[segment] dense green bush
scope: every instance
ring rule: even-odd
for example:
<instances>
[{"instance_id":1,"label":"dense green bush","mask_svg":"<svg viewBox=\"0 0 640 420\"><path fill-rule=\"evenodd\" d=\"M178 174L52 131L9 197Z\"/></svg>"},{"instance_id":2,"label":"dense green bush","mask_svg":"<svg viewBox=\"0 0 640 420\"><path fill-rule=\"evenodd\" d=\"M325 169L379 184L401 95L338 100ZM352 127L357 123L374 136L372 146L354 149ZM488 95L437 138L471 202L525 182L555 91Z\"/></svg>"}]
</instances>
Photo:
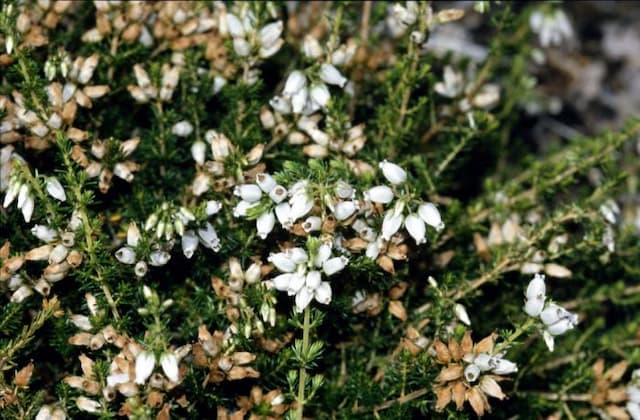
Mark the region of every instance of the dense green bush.
<instances>
[{"instance_id":1,"label":"dense green bush","mask_svg":"<svg viewBox=\"0 0 640 420\"><path fill-rule=\"evenodd\" d=\"M462 3L451 6L421 2L148 2L6 1L0 14L0 276L0 418L12 419L115 418L369 418L494 417L640 418L639 286L640 256L636 142L640 121L631 119L619 131L538 142L531 122L558 109L558 99L539 87L539 81L555 77L546 64L576 38L571 22L557 4Z\"/></svg>"}]
</instances>

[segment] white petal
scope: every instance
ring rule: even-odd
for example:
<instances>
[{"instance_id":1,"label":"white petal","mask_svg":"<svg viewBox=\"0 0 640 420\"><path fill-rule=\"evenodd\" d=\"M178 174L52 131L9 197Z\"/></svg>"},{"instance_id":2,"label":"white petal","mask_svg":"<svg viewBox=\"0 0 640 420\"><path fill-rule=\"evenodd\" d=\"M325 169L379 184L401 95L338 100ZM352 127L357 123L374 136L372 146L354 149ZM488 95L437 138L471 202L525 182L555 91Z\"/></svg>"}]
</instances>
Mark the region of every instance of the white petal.
<instances>
[{"instance_id":1,"label":"white petal","mask_svg":"<svg viewBox=\"0 0 640 420\"><path fill-rule=\"evenodd\" d=\"M305 88L306 84L306 76L302 72L298 70L294 70L288 77L283 91L283 95L287 96L291 96L297 93Z\"/></svg>"},{"instance_id":2,"label":"white petal","mask_svg":"<svg viewBox=\"0 0 640 420\"><path fill-rule=\"evenodd\" d=\"M178 362L176 356L172 353L164 353L161 355L160 362L163 370L165 374L170 381L175 383L179 381L179 375Z\"/></svg>"},{"instance_id":3,"label":"white petal","mask_svg":"<svg viewBox=\"0 0 640 420\"><path fill-rule=\"evenodd\" d=\"M303 311L307 307L311 301L313 297L313 292L304 286L296 295L295 300L296 308L299 313Z\"/></svg>"},{"instance_id":4,"label":"white petal","mask_svg":"<svg viewBox=\"0 0 640 420\"><path fill-rule=\"evenodd\" d=\"M319 76L323 81L329 84L336 85L340 87L344 87L347 82L347 80L340 72L336 67L330 64L323 63L320 67Z\"/></svg>"},{"instance_id":5,"label":"white petal","mask_svg":"<svg viewBox=\"0 0 640 420\"><path fill-rule=\"evenodd\" d=\"M268 194L278 184L275 180L270 174L266 173L260 173L256 175L256 184L261 188L264 193Z\"/></svg>"},{"instance_id":6,"label":"white petal","mask_svg":"<svg viewBox=\"0 0 640 420\"><path fill-rule=\"evenodd\" d=\"M195 162L199 165L203 165L205 161L206 155L206 144L202 141L197 141L192 144L191 149L191 154Z\"/></svg>"},{"instance_id":7,"label":"white petal","mask_svg":"<svg viewBox=\"0 0 640 420\"><path fill-rule=\"evenodd\" d=\"M547 330L543 330L543 337L544 341L550 352L554 352L554 338Z\"/></svg>"},{"instance_id":8,"label":"white petal","mask_svg":"<svg viewBox=\"0 0 640 420\"><path fill-rule=\"evenodd\" d=\"M282 33L283 29L283 21L278 21L268 24L261 29L259 33L260 42L263 47L268 47L275 43L278 39Z\"/></svg>"},{"instance_id":9,"label":"white petal","mask_svg":"<svg viewBox=\"0 0 640 420\"><path fill-rule=\"evenodd\" d=\"M322 243L318 248L314 261L315 266L319 268L320 267L330 258L331 254L331 245L328 243Z\"/></svg>"},{"instance_id":10,"label":"white petal","mask_svg":"<svg viewBox=\"0 0 640 420\"><path fill-rule=\"evenodd\" d=\"M312 99L321 107L326 107L331 97L328 87L323 83L319 83L311 85L310 95Z\"/></svg>"},{"instance_id":11,"label":"white petal","mask_svg":"<svg viewBox=\"0 0 640 420\"><path fill-rule=\"evenodd\" d=\"M268 235L273 229L275 225L275 217L273 211L269 211L260 215L256 220L256 227L258 235L261 239L265 239Z\"/></svg>"},{"instance_id":12,"label":"white petal","mask_svg":"<svg viewBox=\"0 0 640 420\"><path fill-rule=\"evenodd\" d=\"M433 203L424 203L418 208L418 213L421 219L427 224L433 227L439 231L443 229L445 225L442 221L439 211Z\"/></svg>"},{"instance_id":13,"label":"white petal","mask_svg":"<svg viewBox=\"0 0 640 420\"><path fill-rule=\"evenodd\" d=\"M403 220L403 215L397 212L393 209L386 211L383 221L381 235L383 239L388 241L400 228L402 224Z\"/></svg>"},{"instance_id":14,"label":"white petal","mask_svg":"<svg viewBox=\"0 0 640 420\"><path fill-rule=\"evenodd\" d=\"M296 268L296 264L291 257L287 254L283 252L275 253L270 254L267 260L273 264L281 272L290 273L294 272Z\"/></svg>"},{"instance_id":15,"label":"white petal","mask_svg":"<svg viewBox=\"0 0 640 420\"><path fill-rule=\"evenodd\" d=\"M394 196L393 192L391 188L387 186L374 186L364 193L364 199L376 203L388 204L393 200Z\"/></svg>"},{"instance_id":16,"label":"white petal","mask_svg":"<svg viewBox=\"0 0 640 420\"><path fill-rule=\"evenodd\" d=\"M286 291L289 289L289 285L293 274L289 273L285 273L277 276L272 279L275 288L280 291Z\"/></svg>"},{"instance_id":17,"label":"white petal","mask_svg":"<svg viewBox=\"0 0 640 420\"><path fill-rule=\"evenodd\" d=\"M471 322L468 314L465 307L457 302L454 307L454 312L457 318L462 322L468 326L470 326Z\"/></svg>"},{"instance_id":18,"label":"white petal","mask_svg":"<svg viewBox=\"0 0 640 420\"><path fill-rule=\"evenodd\" d=\"M545 298L538 298L534 297L525 301L524 310L528 315L532 317L536 317L540 315L544 306L545 302Z\"/></svg>"},{"instance_id":19,"label":"white petal","mask_svg":"<svg viewBox=\"0 0 640 420\"><path fill-rule=\"evenodd\" d=\"M357 201L343 201L336 204L335 209L335 216L338 221L342 221L347 219L353 215L357 211L359 206Z\"/></svg>"},{"instance_id":20,"label":"white petal","mask_svg":"<svg viewBox=\"0 0 640 420\"><path fill-rule=\"evenodd\" d=\"M198 246L199 242L198 238L193 230L188 230L184 232L184 233L181 239L181 243L183 252L186 258L190 259L193 255Z\"/></svg>"},{"instance_id":21,"label":"white petal","mask_svg":"<svg viewBox=\"0 0 640 420\"><path fill-rule=\"evenodd\" d=\"M57 178L53 177L48 177L46 181L46 189L49 194L54 198L62 202L66 202L66 195L64 190Z\"/></svg>"},{"instance_id":22,"label":"white petal","mask_svg":"<svg viewBox=\"0 0 640 420\"><path fill-rule=\"evenodd\" d=\"M278 220L280 224L284 227L288 227L291 225L292 221L290 216L291 212L291 207L288 202L284 202L279 204L275 208L275 213Z\"/></svg>"},{"instance_id":23,"label":"white petal","mask_svg":"<svg viewBox=\"0 0 640 420\"><path fill-rule=\"evenodd\" d=\"M385 160L379 163L379 167L382 171L385 178L390 182L395 185L400 184L406 181L407 173L398 165Z\"/></svg>"},{"instance_id":24,"label":"white petal","mask_svg":"<svg viewBox=\"0 0 640 420\"><path fill-rule=\"evenodd\" d=\"M332 291L329 283L325 281L326 282L321 282L319 286L315 289L314 293L316 301L322 304L330 304L332 297Z\"/></svg>"},{"instance_id":25,"label":"white petal","mask_svg":"<svg viewBox=\"0 0 640 420\"><path fill-rule=\"evenodd\" d=\"M294 295L304 288L306 278L304 275L295 273L291 275L287 291L289 296L293 296Z\"/></svg>"},{"instance_id":26,"label":"white petal","mask_svg":"<svg viewBox=\"0 0 640 420\"><path fill-rule=\"evenodd\" d=\"M262 192L259 186L255 184L245 184L243 185L239 185L234 188L234 195L241 197L242 200L249 203L253 203L259 201L262 195Z\"/></svg>"},{"instance_id":27,"label":"white petal","mask_svg":"<svg viewBox=\"0 0 640 420\"><path fill-rule=\"evenodd\" d=\"M316 289L319 285L321 282L321 276L320 272L314 270L307 273L305 281L306 287L307 287L312 290Z\"/></svg>"},{"instance_id":28,"label":"white petal","mask_svg":"<svg viewBox=\"0 0 640 420\"><path fill-rule=\"evenodd\" d=\"M115 254L116 258L122 263L127 264L131 264L135 263L136 259L136 254L134 250L128 247L121 247Z\"/></svg>"},{"instance_id":29,"label":"white petal","mask_svg":"<svg viewBox=\"0 0 640 420\"><path fill-rule=\"evenodd\" d=\"M163 266L167 264L170 258L170 254L168 252L159 250L152 252L149 256L149 263L153 266Z\"/></svg>"},{"instance_id":30,"label":"white petal","mask_svg":"<svg viewBox=\"0 0 640 420\"><path fill-rule=\"evenodd\" d=\"M336 257L329 259L323 263L323 270L328 277L344 269L347 264L349 260L345 257Z\"/></svg>"},{"instance_id":31,"label":"white petal","mask_svg":"<svg viewBox=\"0 0 640 420\"><path fill-rule=\"evenodd\" d=\"M495 358L496 365L493 370L494 373L498 375L507 375L518 371L517 365L514 363L508 360L500 358Z\"/></svg>"},{"instance_id":32,"label":"white petal","mask_svg":"<svg viewBox=\"0 0 640 420\"><path fill-rule=\"evenodd\" d=\"M239 18L235 15L227 12L226 18L226 22L228 30L232 37L236 38L245 36L245 32L242 23Z\"/></svg>"},{"instance_id":33,"label":"white petal","mask_svg":"<svg viewBox=\"0 0 640 420\"><path fill-rule=\"evenodd\" d=\"M424 222L421 218L414 214L411 214L406 217L405 222L405 226L410 235L412 236L415 241L417 245L419 245L426 242L426 228Z\"/></svg>"},{"instance_id":34,"label":"white petal","mask_svg":"<svg viewBox=\"0 0 640 420\"><path fill-rule=\"evenodd\" d=\"M136 356L135 369L135 383L140 384L144 384L153 371L155 364L155 358L153 354L147 351L143 351Z\"/></svg>"}]
</instances>

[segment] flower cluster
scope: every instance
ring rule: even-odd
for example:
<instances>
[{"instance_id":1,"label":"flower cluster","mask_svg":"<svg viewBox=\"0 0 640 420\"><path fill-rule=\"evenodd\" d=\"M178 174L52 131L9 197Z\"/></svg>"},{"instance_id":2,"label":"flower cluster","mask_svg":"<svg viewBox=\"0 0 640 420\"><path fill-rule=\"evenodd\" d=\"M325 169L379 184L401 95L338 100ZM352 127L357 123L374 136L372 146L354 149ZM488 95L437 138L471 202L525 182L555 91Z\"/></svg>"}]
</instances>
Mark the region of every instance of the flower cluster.
<instances>
[{"instance_id":1,"label":"flower cluster","mask_svg":"<svg viewBox=\"0 0 640 420\"><path fill-rule=\"evenodd\" d=\"M563 334L569 330L574 328L578 323L578 316L568 311L555 303L550 303L546 302L546 295L545 276L537 273L527 286L525 294L526 298L525 302L524 311L530 316L535 318L539 317L543 324L543 338L550 352L554 350L554 337Z\"/></svg>"},{"instance_id":2,"label":"flower cluster","mask_svg":"<svg viewBox=\"0 0 640 420\"><path fill-rule=\"evenodd\" d=\"M491 334L476 344L472 340L470 331L466 331L460 342L450 337L448 345L438 340L433 343L433 350L437 363L443 365L434 385L434 391L437 395L436 410L441 411L452 401L456 404L457 409L461 410L465 401L469 402L475 412L479 417L492 410L487 397L493 397L501 400L506 397L498 383L503 376L518 372L516 364L503 358L503 353L494 354L495 335Z\"/></svg>"}]
</instances>

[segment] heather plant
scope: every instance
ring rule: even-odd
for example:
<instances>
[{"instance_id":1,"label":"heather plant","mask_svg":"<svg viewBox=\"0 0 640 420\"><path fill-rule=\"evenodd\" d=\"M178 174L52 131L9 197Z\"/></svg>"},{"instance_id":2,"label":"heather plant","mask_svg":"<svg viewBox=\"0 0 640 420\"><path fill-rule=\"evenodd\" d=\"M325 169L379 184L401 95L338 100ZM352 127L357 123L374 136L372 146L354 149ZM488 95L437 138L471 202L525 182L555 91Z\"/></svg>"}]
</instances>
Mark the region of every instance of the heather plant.
<instances>
[{"instance_id":1,"label":"heather plant","mask_svg":"<svg viewBox=\"0 0 640 420\"><path fill-rule=\"evenodd\" d=\"M541 149L527 123L558 108L558 100L538 85L549 73L546 61L575 42L575 31L561 4L384 2L54 1L4 1L0 17L0 419L121 418L304 419L525 417L640 419L640 288L637 281L640 271L639 120L631 118L621 128L591 136L551 139ZM471 24L474 43L454 35L463 26Z\"/></svg>"}]
</instances>

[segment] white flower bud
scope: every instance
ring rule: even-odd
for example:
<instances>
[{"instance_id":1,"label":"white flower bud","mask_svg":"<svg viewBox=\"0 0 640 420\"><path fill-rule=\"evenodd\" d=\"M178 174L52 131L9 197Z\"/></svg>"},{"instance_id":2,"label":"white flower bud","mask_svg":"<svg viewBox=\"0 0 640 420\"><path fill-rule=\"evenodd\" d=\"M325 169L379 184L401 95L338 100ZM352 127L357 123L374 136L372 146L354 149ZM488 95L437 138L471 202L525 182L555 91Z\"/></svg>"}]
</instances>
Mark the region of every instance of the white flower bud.
<instances>
[{"instance_id":1,"label":"white flower bud","mask_svg":"<svg viewBox=\"0 0 640 420\"><path fill-rule=\"evenodd\" d=\"M153 266L163 266L167 264L170 258L170 254L168 252L159 250L152 252L149 256L149 263Z\"/></svg>"},{"instance_id":2,"label":"white flower bud","mask_svg":"<svg viewBox=\"0 0 640 420\"><path fill-rule=\"evenodd\" d=\"M305 190L301 190L294 194L290 200L291 208L289 216L291 221L293 222L309 213L313 207L313 201L308 196Z\"/></svg>"},{"instance_id":3,"label":"white flower bud","mask_svg":"<svg viewBox=\"0 0 640 420\"><path fill-rule=\"evenodd\" d=\"M405 226L408 232L412 237L415 241L417 245L419 245L426 242L426 228L424 222L421 218L414 214L409 214L405 219Z\"/></svg>"},{"instance_id":4,"label":"white flower bud","mask_svg":"<svg viewBox=\"0 0 640 420\"><path fill-rule=\"evenodd\" d=\"M262 214L256 219L256 227L258 235L261 239L265 239L268 235L273 229L275 225L275 217L273 211L269 211Z\"/></svg>"},{"instance_id":5,"label":"white flower bud","mask_svg":"<svg viewBox=\"0 0 640 420\"><path fill-rule=\"evenodd\" d=\"M242 23L239 18L235 15L231 13L226 13L226 24L229 34L234 38L240 38L245 36L245 30Z\"/></svg>"},{"instance_id":6,"label":"white flower bud","mask_svg":"<svg viewBox=\"0 0 640 420\"><path fill-rule=\"evenodd\" d=\"M306 77L303 72L298 70L294 70L288 77L286 81L285 86L283 90L283 95L287 96L291 96L297 93L305 88L306 84Z\"/></svg>"},{"instance_id":7,"label":"white flower bud","mask_svg":"<svg viewBox=\"0 0 640 420\"><path fill-rule=\"evenodd\" d=\"M20 209L23 207L25 202L26 202L30 192L29 187L27 184L22 184L19 189L18 196L17 204L17 208Z\"/></svg>"},{"instance_id":8,"label":"white flower bud","mask_svg":"<svg viewBox=\"0 0 640 420\"><path fill-rule=\"evenodd\" d=\"M302 51L305 56L309 58L315 59L319 58L322 54L322 48L319 42L316 38L311 35L306 35L303 41Z\"/></svg>"},{"instance_id":9,"label":"white flower bud","mask_svg":"<svg viewBox=\"0 0 640 420\"><path fill-rule=\"evenodd\" d=\"M292 110L294 114L301 114L307 103L308 95L308 91L305 87L295 92L291 97L291 104Z\"/></svg>"},{"instance_id":10,"label":"white flower bud","mask_svg":"<svg viewBox=\"0 0 640 420\"><path fill-rule=\"evenodd\" d=\"M313 298L313 291L306 287L302 287L296 294L295 300L296 308L297 312L300 313L304 311L304 310L309 304Z\"/></svg>"},{"instance_id":11,"label":"white flower bud","mask_svg":"<svg viewBox=\"0 0 640 420\"><path fill-rule=\"evenodd\" d=\"M323 265L331 256L331 244L324 242L318 247L316 255L315 254L314 265L319 268L323 266Z\"/></svg>"},{"instance_id":12,"label":"white flower bud","mask_svg":"<svg viewBox=\"0 0 640 420\"><path fill-rule=\"evenodd\" d=\"M135 384L144 384L151 374L155 366L155 356L151 353L147 351L141 351L137 356L135 362Z\"/></svg>"},{"instance_id":13,"label":"white flower bud","mask_svg":"<svg viewBox=\"0 0 640 420\"><path fill-rule=\"evenodd\" d=\"M141 235L139 230L136 224L134 223L130 223L127 230L127 245L130 247L136 247L141 239Z\"/></svg>"},{"instance_id":14,"label":"white flower bud","mask_svg":"<svg viewBox=\"0 0 640 420\"><path fill-rule=\"evenodd\" d=\"M289 254L284 252L280 252L278 253L271 253L267 260L273 264L280 271L286 273L293 273L296 268L296 264Z\"/></svg>"},{"instance_id":15,"label":"white flower bud","mask_svg":"<svg viewBox=\"0 0 640 420\"><path fill-rule=\"evenodd\" d=\"M281 114L288 114L292 111L290 102L286 99L282 97L278 96L276 96L269 101L269 103L273 109L277 112Z\"/></svg>"},{"instance_id":16,"label":"white flower bud","mask_svg":"<svg viewBox=\"0 0 640 420\"><path fill-rule=\"evenodd\" d=\"M277 184L275 180L270 174L266 173L260 173L256 175L256 183L260 188L264 192L268 194Z\"/></svg>"},{"instance_id":17,"label":"white flower bud","mask_svg":"<svg viewBox=\"0 0 640 420\"><path fill-rule=\"evenodd\" d=\"M626 408L628 412L632 419L633 420L640 420L640 402L629 401L626 405Z\"/></svg>"},{"instance_id":18,"label":"white flower bud","mask_svg":"<svg viewBox=\"0 0 640 420\"><path fill-rule=\"evenodd\" d=\"M248 284L252 284L256 283L260 280L261 276L261 266L262 264L258 262L254 262L256 263L251 264L245 273L245 280Z\"/></svg>"},{"instance_id":19,"label":"white flower bud","mask_svg":"<svg viewBox=\"0 0 640 420\"><path fill-rule=\"evenodd\" d=\"M472 325L468 314L465 307L461 304L457 303L454 307L454 313L459 320L468 326Z\"/></svg>"},{"instance_id":20,"label":"white flower bud","mask_svg":"<svg viewBox=\"0 0 640 420\"><path fill-rule=\"evenodd\" d=\"M307 273L305 280L305 286L313 290L317 288L320 285L321 281L321 273L317 271L314 270Z\"/></svg>"},{"instance_id":21,"label":"white flower bud","mask_svg":"<svg viewBox=\"0 0 640 420\"><path fill-rule=\"evenodd\" d=\"M377 165L382 171L385 178L390 182L395 185L397 185L405 182L407 175L404 169L403 169L398 165L384 160Z\"/></svg>"},{"instance_id":22,"label":"white flower bud","mask_svg":"<svg viewBox=\"0 0 640 420\"><path fill-rule=\"evenodd\" d=\"M524 310L529 316L534 317L539 316L543 309L545 302L545 298L544 296L540 298L538 297L534 297L525 301Z\"/></svg>"},{"instance_id":23,"label":"white flower bud","mask_svg":"<svg viewBox=\"0 0 640 420\"><path fill-rule=\"evenodd\" d=\"M146 274L148 270L147 263L144 261L138 261L134 267L134 272L137 277L144 277Z\"/></svg>"},{"instance_id":24,"label":"white flower bud","mask_svg":"<svg viewBox=\"0 0 640 420\"><path fill-rule=\"evenodd\" d=\"M342 88L344 87L348 80L344 77L336 67L330 64L323 63L320 67L318 76L325 82L329 84L336 85Z\"/></svg>"},{"instance_id":25,"label":"white flower bud","mask_svg":"<svg viewBox=\"0 0 640 420\"><path fill-rule=\"evenodd\" d=\"M341 181L338 181L335 188L336 194L339 198L344 199L351 199L355 197L355 191L353 187L344 181L340 180Z\"/></svg>"},{"instance_id":26,"label":"white flower bud","mask_svg":"<svg viewBox=\"0 0 640 420\"><path fill-rule=\"evenodd\" d=\"M428 202L421 204L418 210L418 213L421 219L428 225L434 227L437 231L441 231L445 225L442 221L439 211L433 203Z\"/></svg>"},{"instance_id":27,"label":"white flower bud","mask_svg":"<svg viewBox=\"0 0 640 420\"><path fill-rule=\"evenodd\" d=\"M234 195L241 197L242 200L249 203L253 203L259 201L262 195L262 192L259 186L254 184L242 184L244 185L239 185L234 188Z\"/></svg>"},{"instance_id":28,"label":"white flower bud","mask_svg":"<svg viewBox=\"0 0 640 420\"><path fill-rule=\"evenodd\" d=\"M87 84L92 77L94 73L94 71L97 66L99 59L99 54L94 54L89 57L85 59L80 70L77 80L80 84Z\"/></svg>"},{"instance_id":29,"label":"white flower bud","mask_svg":"<svg viewBox=\"0 0 640 420\"><path fill-rule=\"evenodd\" d=\"M25 222L30 222L33 212L35 203L33 198L30 194L24 203L24 204L21 209Z\"/></svg>"},{"instance_id":30,"label":"white flower bud","mask_svg":"<svg viewBox=\"0 0 640 420\"><path fill-rule=\"evenodd\" d=\"M404 219L401 209L399 212L397 208L387 210L383 219L381 236L384 240L388 241L400 228Z\"/></svg>"},{"instance_id":31,"label":"white flower bud","mask_svg":"<svg viewBox=\"0 0 640 420\"><path fill-rule=\"evenodd\" d=\"M13 293L10 299L10 302L15 303L20 303L24 301L25 299L33 294L33 289L30 287L26 285L22 285Z\"/></svg>"},{"instance_id":32,"label":"white flower bud","mask_svg":"<svg viewBox=\"0 0 640 420\"><path fill-rule=\"evenodd\" d=\"M332 297L332 290L329 282L324 281L317 286L314 291L314 296L317 302L324 304L330 304Z\"/></svg>"},{"instance_id":33,"label":"white flower bud","mask_svg":"<svg viewBox=\"0 0 640 420\"><path fill-rule=\"evenodd\" d=\"M250 45L245 39L241 38L234 38L233 40L233 44L234 50L237 55L241 57L245 57L249 55L251 51L251 49Z\"/></svg>"},{"instance_id":34,"label":"white flower bud","mask_svg":"<svg viewBox=\"0 0 640 420\"><path fill-rule=\"evenodd\" d=\"M179 380L179 376L178 361L176 357L173 353L166 352L161 355L160 359L160 363L165 374L168 379L172 382L177 383Z\"/></svg>"},{"instance_id":35,"label":"white flower bud","mask_svg":"<svg viewBox=\"0 0 640 420\"><path fill-rule=\"evenodd\" d=\"M195 162L199 165L203 165L205 161L206 155L206 144L201 141L197 141L192 144L191 149L191 154Z\"/></svg>"},{"instance_id":36,"label":"white flower bud","mask_svg":"<svg viewBox=\"0 0 640 420\"><path fill-rule=\"evenodd\" d=\"M8 55L11 55L14 45L14 40L13 36L9 35L5 40L5 45L6 51Z\"/></svg>"},{"instance_id":37,"label":"white flower bud","mask_svg":"<svg viewBox=\"0 0 640 420\"><path fill-rule=\"evenodd\" d=\"M331 97L328 87L323 83L316 83L311 86L310 93L311 99L317 103L322 108L326 107Z\"/></svg>"},{"instance_id":38,"label":"white flower bud","mask_svg":"<svg viewBox=\"0 0 640 420\"><path fill-rule=\"evenodd\" d=\"M376 203L388 204L393 200L394 196L393 192L391 188L387 186L382 185L370 188L369 190L364 192L364 199Z\"/></svg>"},{"instance_id":39,"label":"white flower bud","mask_svg":"<svg viewBox=\"0 0 640 420\"><path fill-rule=\"evenodd\" d=\"M49 264L56 264L60 263L65 260L69 252L68 248L61 244L59 244L54 247L49 255Z\"/></svg>"},{"instance_id":40,"label":"white flower bud","mask_svg":"<svg viewBox=\"0 0 640 420\"><path fill-rule=\"evenodd\" d=\"M289 284L293 275L293 274L289 273L285 273L277 276L272 279L273 284L274 288L275 288L280 291L284 291L288 290L289 286Z\"/></svg>"},{"instance_id":41,"label":"white flower bud","mask_svg":"<svg viewBox=\"0 0 640 420\"><path fill-rule=\"evenodd\" d=\"M276 43L276 42L280 37L282 33L283 29L283 21L278 21L266 25L260 30L259 35L260 43L262 47L269 47Z\"/></svg>"},{"instance_id":42,"label":"white flower bud","mask_svg":"<svg viewBox=\"0 0 640 420\"><path fill-rule=\"evenodd\" d=\"M573 328L574 326L573 322L568 318L564 318L553 324L547 326L547 330L551 335L555 336L563 334L567 331Z\"/></svg>"},{"instance_id":43,"label":"white flower bud","mask_svg":"<svg viewBox=\"0 0 640 420\"><path fill-rule=\"evenodd\" d=\"M331 258L325 261L322 266L324 271L327 276L330 276L344 269L348 262L348 258L343 256Z\"/></svg>"},{"instance_id":44,"label":"white flower bud","mask_svg":"<svg viewBox=\"0 0 640 420\"><path fill-rule=\"evenodd\" d=\"M211 249L216 252L220 249L220 242L219 238L215 229L211 224L207 222L204 229L198 229L198 235L201 241L204 246Z\"/></svg>"},{"instance_id":45,"label":"white flower bud","mask_svg":"<svg viewBox=\"0 0 640 420\"><path fill-rule=\"evenodd\" d=\"M302 223L302 227L304 231L308 233L313 231L317 231L320 230L322 224L322 220L320 217L314 216L310 216L306 218L306 220Z\"/></svg>"},{"instance_id":46,"label":"white flower bud","mask_svg":"<svg viewBox=\"0 0 640 420\"><path fill-rule=\"evenodd\" d=\"M44 225L34 225L30 232L40 240L44 242L51 242L57 238L57 233L55 230Z\"/></svg>"},{"instance_id":47,"label":"white flower bud","mask_svg":"<svg viewBox=\"0 0 640 420\"><path fill-rule=\"evenodd\" d=\"M508 360L500 358L494 358L495 366L493 369L493 372L498 375L507 375L518 371L517 365L514 363Z\"/></svg>"},{"instance_id":48,"label":"white flower bud","mask_svg":"<svg viewBox=\"0 0 640 420\"><path fill-rule=\"evenodd\" d=\"M173 125L172 130L172 134L173 134L180 137L186 137L190 135L193 131L194 127L193 126L189 121L183 120Z\"/></svg>"},{"instance_id":49,"label":"white flower bud","mask_svg":"<svg viewBox=\"0 0 640 420\"><path fill-rule=\"evenodd\" d=\"M291 207L288 202L284 202L279 204L275 207L275 211L276 217L278 221L282 226L286 228L291 226L292 222L291 217Z\"/></svg>"},{"instance_id":50,"label":"white flower bud","mask_svg":"<svg viewBox=\"0 0 640 420\"><path fill-rule=\"evenodd\" d=\"M467 382L472 383L476 381L480 375L481 371L480 369L477 365L473 364L469 364L465 369L464 372L464 376Z\"/></svg>"},{"instance_id":51,"label":"white flower bud","mask_svg":"<svg viewBox=\"0 0 640 420\"><path fill-rule=\"evenodd\" d=\"M370 259L375 260L378 256L379 255L380 247L378 243L378 241L373 241L368 244L366 250L365 255Z\"/></svg>"},{"instance_id":52,"label":"white flower bud","mask_svg":"<svg viewBox=\"0 0 640 420\"><path fill-rule=\"evenodd\" d=\"M575 319L575 315L571 313L565 309L553 303L546 306L544 310L541 312L540 317L544 324L548 326L554 324L562 319Z\"/></svg>"},{"instance_id":53,"label":"white flower bud","mask_svg":"<svg viewBox=\"0 0 640 420\"><path fill-rule=\"evenodd\" d=\"M527 287L525 295L527 299L542 298L543 301L545 296L546 291L545 284L544 279L545 281L545 276L540 274L535 274L534 278L530 281Z\"/></svg>"},{"instance_id":54,"label":"white flower bud","mask_svg":"<svg viewBox=\"0 0 640 420\"><path fill-rule=\"evenodd\" d=\"M11 182L13 183L10 183L5 196L3 203L3 207L6 208L10 205L19 194L19 190L21 189L21 185L20 184L16 182Z\"/></svg>"},{"instance_id":55,"label":"white flower bud","mask_svg":"<svg viewBox=\"0 0 640 420\"><path fill-rule=\"evenodd\" d=\"M198 238L193 230L186 230L182 236L181 241L182 249L184 254L186 258L190 259L193 255L198 246L199 242Z\"/></svg>"},{"instance_id":56,"label":"white flower bud","mask_svg":"<svg viewBox=\"0 0 640 420\"><path fill-rule=\"evenodd\" d=\"M343 201L336 204L334 213L337 220L342 221L347 219L350 217L358 210L359 206L357 201Z\"/></svg>"},{"instance_id":57,"label":"white flower bud","mask_svg":"<svg viewBox=\"0 0 640 420\"><path fill-rule=\"evenodd\" d=\"M57 178L53 177L48 177L46 181L46 189L50 196L62 202L66 201L66 195L64 190Z\"/></svg>"}]
</instances>

